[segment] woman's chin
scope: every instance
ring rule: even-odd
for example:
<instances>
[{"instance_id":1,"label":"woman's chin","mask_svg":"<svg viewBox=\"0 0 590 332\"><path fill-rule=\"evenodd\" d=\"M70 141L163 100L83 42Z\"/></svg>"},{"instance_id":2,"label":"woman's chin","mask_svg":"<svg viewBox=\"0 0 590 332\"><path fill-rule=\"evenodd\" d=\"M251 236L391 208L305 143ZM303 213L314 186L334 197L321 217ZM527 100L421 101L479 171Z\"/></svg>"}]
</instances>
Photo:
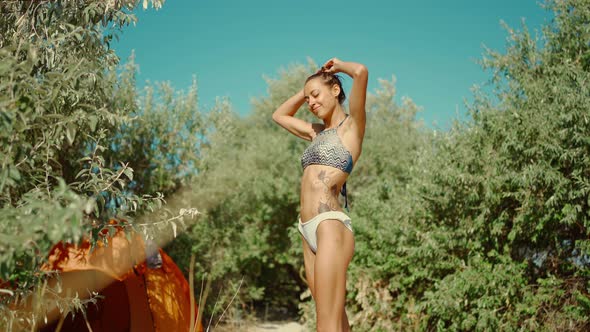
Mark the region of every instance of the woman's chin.
<instances>
[{"instance_id":1,"label":"woman's chin","mask_svg":"<svg viewBox=\"0 0 590 332\"><path fill-rule=\"evenodd\" d=\"M318 119L323 120L327 117L328 114L322 110L320 110L315 114Z\"/></svg>"}]
</instances>

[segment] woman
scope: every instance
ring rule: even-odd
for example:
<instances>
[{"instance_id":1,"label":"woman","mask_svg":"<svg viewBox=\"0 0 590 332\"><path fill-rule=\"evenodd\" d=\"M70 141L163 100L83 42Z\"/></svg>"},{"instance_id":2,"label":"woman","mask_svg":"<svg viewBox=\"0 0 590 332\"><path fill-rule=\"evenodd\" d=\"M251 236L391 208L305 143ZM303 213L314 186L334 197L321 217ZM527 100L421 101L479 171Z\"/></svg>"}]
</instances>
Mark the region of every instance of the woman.
<instances>
[{"instance_id":1,"label":"woman","mask_svg":"<svg viewBox=\"0 0 590 332\"><path fill-rule=\"evenodd\" d=\"M368 71L364 65L352 62L346 62L333 58L325 63L319 71L307 79L303 89L284 102L273 114L273 120L293 134L312 142L302 156L303 175L301 180L300 217L298 226L303 238L304 261L307 281L316 304L317 324L317 331L350 331L345 309L346 271L354 252L354 239L350 218L344 213L337 194L342 191L347 204L345 181L360 156L365 129L365 106ZM342 105L345 96L338 73L348 74L353 80L349 103L349 115L345 113ZM294 116L303 103L307 103L309 110L324 123L309 123Z\"/></svg>"}]
</instances>

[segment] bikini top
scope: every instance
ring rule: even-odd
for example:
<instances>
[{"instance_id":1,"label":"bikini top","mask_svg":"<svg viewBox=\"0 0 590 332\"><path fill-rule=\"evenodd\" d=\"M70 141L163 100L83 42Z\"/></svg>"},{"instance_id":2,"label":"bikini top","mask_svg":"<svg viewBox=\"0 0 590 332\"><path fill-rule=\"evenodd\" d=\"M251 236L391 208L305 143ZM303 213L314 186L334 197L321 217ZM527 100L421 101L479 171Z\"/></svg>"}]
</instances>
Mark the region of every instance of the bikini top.
<instances>
[{"instance_id":1,"label":"bikini top","mask_svg":"<svg viewBox=\"0 0 590 332\"><path fill-rule=\"evenodd\" d=\"M338 135L337 130L348 117L347 114L345 118L340 122L337 127L324 130L318 133L309 146L305 150L301 158L301 162L303 169L310 165L321 165L330 166L339 169L348 174L350 174L353 168L353 160L350 152L342 143ZM342 187L341 193L345 199L345 209L348 210L346 186L346 181Z\"/></svg>"},{"instance_id":2,"label":"bikini top","mask_svg":"<svg viewBox=\"0 0 590 332\"><path fill-rule=\"evenodd\" d=\"M345 119L340 122L337 127L324 130L318 133L309 146L305 150L301 158L301 162L303 169L312 164L331 166L350 174L353 167L353 162L351 154L342 143L337 133L337 130L348 117L348 115L346 115Z\"/></svg>"}]
</instances>

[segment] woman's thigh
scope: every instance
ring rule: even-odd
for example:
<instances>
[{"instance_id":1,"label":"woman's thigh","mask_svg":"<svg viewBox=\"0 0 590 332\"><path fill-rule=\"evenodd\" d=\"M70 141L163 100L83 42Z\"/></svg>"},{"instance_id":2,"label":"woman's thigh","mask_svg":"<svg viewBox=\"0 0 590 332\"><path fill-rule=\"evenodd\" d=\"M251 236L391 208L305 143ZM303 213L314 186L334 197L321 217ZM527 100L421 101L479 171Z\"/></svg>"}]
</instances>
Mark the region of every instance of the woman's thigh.
<instances>
[{"instance_id":1,"label":"woman's thigh","mask_svg":"<svg viewBox=\"0 0 590 332\"><path fill-rule=\"evenodd\" d=\"M354 249L354 238L353 233L338 220L324 220L317 228L318 248L315 259L314 276L314 282L316 297L316 302L321 305L323 303L338 307L339 311L344 304L346 287L346 272L353 255Z\"/></svg>"},{"instance_id":2,"label":"woman's thigh","mask_svg":"<svg viewBox=\"0 0 590 332\"><path fill-rule=\"evenodd\" d=\"M313 252L305 239L301 236L303 244L303 250L304 262L306 278L307 282L313 297L315 300L315 288L314 275L315 259L316 255Z\"/></svg>"},{"instance_id":3,"label":"woman's thigh","mask_svg":"<svg viewBox=\"0 0 590 332\"><path fill-rule=\"evenodd\" d=\"M354 235L340 220L328 219L320 223L316 231L318 249L316 253L316 259L321 250L329 259L333 259L335 263L342 267L342 265L347 267L351 260L354 252Z\"/></svg>"}]
</instances>

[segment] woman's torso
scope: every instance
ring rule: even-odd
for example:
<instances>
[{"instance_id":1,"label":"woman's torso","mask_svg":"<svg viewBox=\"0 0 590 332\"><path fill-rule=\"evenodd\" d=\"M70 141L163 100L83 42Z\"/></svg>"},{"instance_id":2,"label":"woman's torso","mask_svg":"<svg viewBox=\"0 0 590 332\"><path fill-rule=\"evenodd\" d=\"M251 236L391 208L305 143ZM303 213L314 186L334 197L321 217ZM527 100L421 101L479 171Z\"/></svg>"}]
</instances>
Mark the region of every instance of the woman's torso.
<instances>
[{"instance_id":1,"label":"woman's torso","mask_svg":"<svg viewBox=\"0 0 590 332\"><path fill-rule=\"evenodd\" d=\"M337 127L325 130L319 133L306 150L302 159L304 170L301 182L301 197L300 216L303 223L320 213L330 211L343 211L342 206L339 200L339 194L353 166L356 162L360 154L360 143L355 140L350 131L350 120L345 120ZM315 154L309 154L310 149Z\"/></svg>"},{"instance_id":2,"label":"woman's torso","mask_svg":"<svg viewBox=\"0 0 590 332\"><path fill-rule=\"evenodd\" d=\"M329 166L317 165L310 165L304 171L301 183L301 198L300 215L302 221L306 221L323 212L332 211L342 211L342 206L339 201L339 194L343 185L347 178L347 174L339 170Z\"/></svg>"}]
</instances>

